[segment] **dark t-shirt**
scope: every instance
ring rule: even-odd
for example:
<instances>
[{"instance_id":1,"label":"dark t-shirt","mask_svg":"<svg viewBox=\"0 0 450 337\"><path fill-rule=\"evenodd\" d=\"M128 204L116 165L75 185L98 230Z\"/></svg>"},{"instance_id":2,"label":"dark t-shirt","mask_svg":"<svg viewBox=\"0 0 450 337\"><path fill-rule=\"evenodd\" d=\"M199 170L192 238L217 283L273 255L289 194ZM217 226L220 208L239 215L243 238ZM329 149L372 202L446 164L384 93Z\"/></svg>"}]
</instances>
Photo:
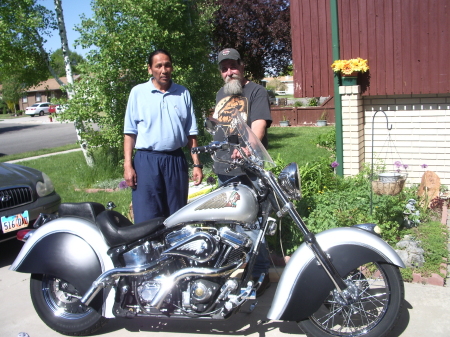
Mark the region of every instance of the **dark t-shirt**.
<instances>
[{"instance_id":1,"label":"dark t-shirt","mask_svg":"<svg viewBox=\"0 0 450 337\"><path fill-rule=\"evenodd\" d=\"M266 89L260 85L250 81L243 88L243 96L226 96L222 87L216 95L216 107L213 117L225 124L230 120L231 122L230 110L237 108L250 128L253 121L261 119L266 120L267 127L270 127L272 121L270 107L269 97ZM221 174L231 176L237 176L243 174L242 170L238 169L233 170L227 173L224 171L229 165L215 162L214 165L214 172L217 174ZM214 135L214 140L223 141L224 137L222 133L219 132ZM263 145L267 148L267 137L266 134L262 140ZM218 153L219 156L224 156L224 153L220 154Z\"/></svg>"}]
</instances>

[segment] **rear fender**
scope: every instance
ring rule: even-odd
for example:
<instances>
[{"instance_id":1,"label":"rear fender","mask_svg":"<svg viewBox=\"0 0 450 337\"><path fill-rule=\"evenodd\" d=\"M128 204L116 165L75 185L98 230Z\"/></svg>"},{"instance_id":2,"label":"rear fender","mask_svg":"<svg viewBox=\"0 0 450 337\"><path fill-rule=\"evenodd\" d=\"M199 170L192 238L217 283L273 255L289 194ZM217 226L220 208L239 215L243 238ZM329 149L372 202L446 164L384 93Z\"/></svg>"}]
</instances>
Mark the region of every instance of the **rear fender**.
<instances>
[{"instance_id":1,"label":"rear fender","mask_svg":"<svg viewBox=\"0 0 450 337\"><path fill-rule=\"evenodd\" d=\"M335 287L324 269L318 263L310 248L306 244L302 244L292 256L284 270L281 278L270 310L268 314L268 319L299 321L307 318L318 310L324 300ZM378 237L361 229L353 228L336 228L322 232L315 237L322 248L330 257L332 262L343 278L354 269L368 262L375 262L388 263L404 268L404 264L392 247Z\"/></svg>"},{"instance_id":2,"label":"rear fender","mask_svg":"<svg viewBox=\"0 0 450 337\"><path fill-rule=\"evenodd\" d=\"M14 271L26 273L47 274L61 278L73 284L81 293L85 293L96 279L103 271L115 268L107 254L109 248L95 224L82 219L65 217L54 220L37 229L30 238L26 241L19 254L9 269Z\"/></svg>"}]
</instances>

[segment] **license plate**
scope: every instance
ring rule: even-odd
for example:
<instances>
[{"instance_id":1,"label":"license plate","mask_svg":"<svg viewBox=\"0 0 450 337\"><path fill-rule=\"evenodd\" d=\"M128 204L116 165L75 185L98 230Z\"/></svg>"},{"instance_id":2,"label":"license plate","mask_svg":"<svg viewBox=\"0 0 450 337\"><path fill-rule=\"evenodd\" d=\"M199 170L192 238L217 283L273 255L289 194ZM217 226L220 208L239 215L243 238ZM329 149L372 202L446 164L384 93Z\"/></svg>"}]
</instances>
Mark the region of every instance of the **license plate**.
<instances>
[{"instance_id":1,"label":"license plate","mask_svg":"<svg viewBox=\"0 0 450 337\"><path fill-rule=\"evenodd\" d=\"M5 216L1 217L1 224L3 233L6 233L18 230L24 228L28 227L29 221L29 215L28 211L24 211L23 213L10 216Z\"/></svg>"}]
</instances>

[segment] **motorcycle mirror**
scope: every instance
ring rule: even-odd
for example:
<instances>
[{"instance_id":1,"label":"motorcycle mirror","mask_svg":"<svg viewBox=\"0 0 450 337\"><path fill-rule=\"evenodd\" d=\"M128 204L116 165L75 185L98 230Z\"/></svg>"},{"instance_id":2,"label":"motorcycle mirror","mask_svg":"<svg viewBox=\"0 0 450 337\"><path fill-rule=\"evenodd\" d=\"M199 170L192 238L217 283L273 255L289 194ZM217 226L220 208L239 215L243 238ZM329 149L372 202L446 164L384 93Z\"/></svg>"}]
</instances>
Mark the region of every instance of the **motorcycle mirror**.
<instances>
[{"instance_id":1,"label":"motorcycle mirror","mask_svg":"<svg viewBox=\"0 0 450 337\"><path fill-rule=\"evenodd\" d=\"M206 131L212 135L216 135L215 134L219 128L219 121L213 118L206 118L204 124Z\"/></svg>"},{"instance_id":2,"label":"motorcycle mirror","mask_svg":"<svg viewBox=\"0 0 450 337\"><path fill-rule=\"evenodd\" d=\"M108 210L113 210L111 209L118 207L113 203L115 202L109 201L106 206L107 211Z\"/></svg>"}]
</instances>

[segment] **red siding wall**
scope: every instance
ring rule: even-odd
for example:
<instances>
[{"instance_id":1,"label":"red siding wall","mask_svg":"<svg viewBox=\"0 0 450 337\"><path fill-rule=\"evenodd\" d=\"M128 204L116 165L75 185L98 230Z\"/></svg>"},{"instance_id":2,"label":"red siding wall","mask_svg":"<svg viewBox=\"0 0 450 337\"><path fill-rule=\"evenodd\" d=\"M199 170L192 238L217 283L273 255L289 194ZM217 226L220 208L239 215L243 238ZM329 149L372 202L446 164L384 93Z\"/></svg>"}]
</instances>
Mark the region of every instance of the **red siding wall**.
<instances>
[{"instance_id":1,"label":"red siding wall","mask_svg":"<svg viewBox=\"0 0 450 337\"><path fill-rule=\"evenodd\" d=\"M450 0L338 0L340 51L341 59L361 57L368 60L370 71L359 78L364 95L425 94L442 94L450 92ZM291 24L292 34L295 92L295 97L333 96L333 73L330 67L332 61L330 11L329 0L291 0Z\"/></svg>"}]
</instances>

